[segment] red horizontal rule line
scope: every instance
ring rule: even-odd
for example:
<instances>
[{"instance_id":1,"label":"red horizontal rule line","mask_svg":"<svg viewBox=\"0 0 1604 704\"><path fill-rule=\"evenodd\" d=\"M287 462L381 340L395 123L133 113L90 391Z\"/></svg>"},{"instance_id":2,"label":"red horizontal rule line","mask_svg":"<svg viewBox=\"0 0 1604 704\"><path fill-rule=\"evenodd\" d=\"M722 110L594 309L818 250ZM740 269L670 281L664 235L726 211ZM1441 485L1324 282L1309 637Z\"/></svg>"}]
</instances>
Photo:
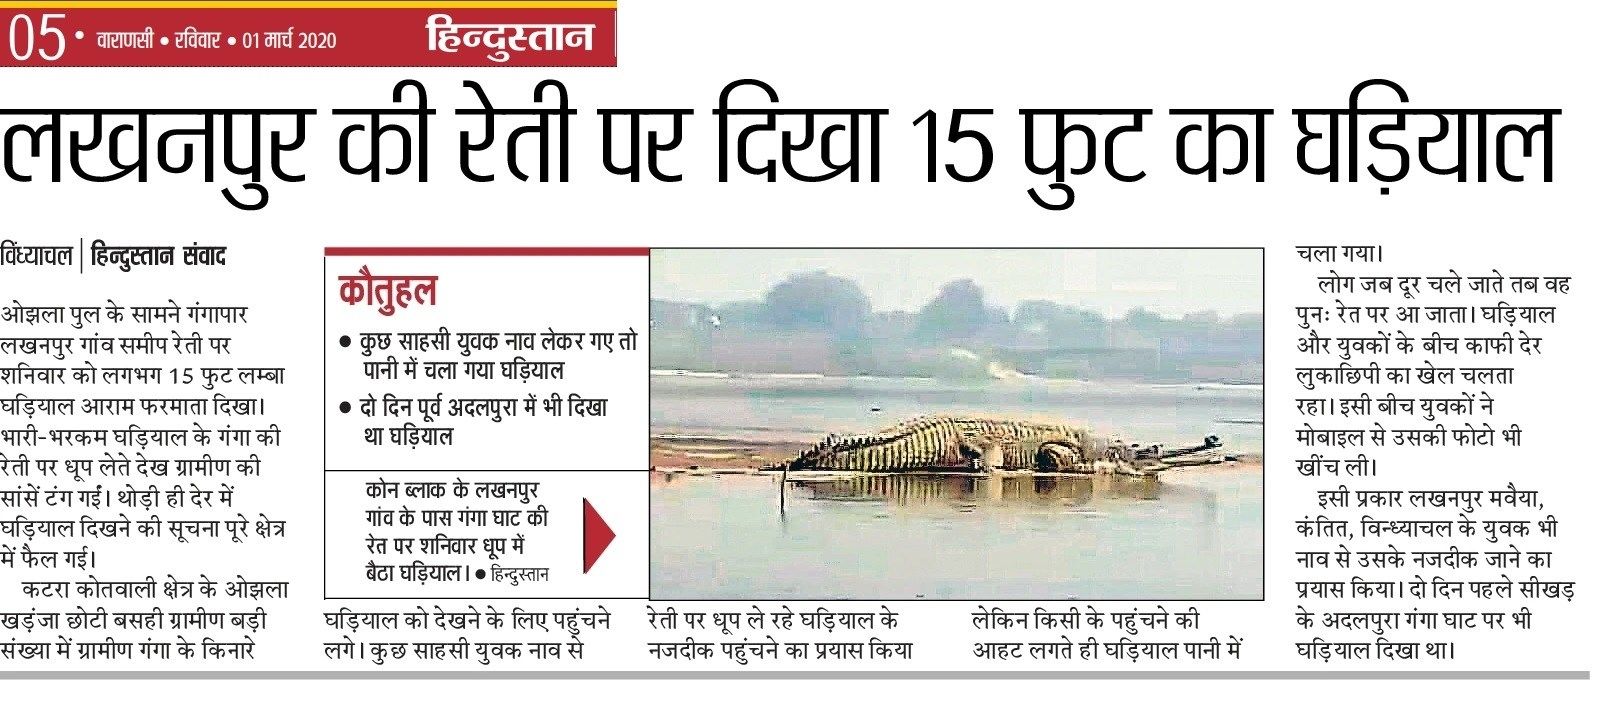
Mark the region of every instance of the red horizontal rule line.
<instances>
[{"instance_id":1,"label":"red horizontal rule line","mask_svg":"<svg viewBox=\"0 0 1604 704\"><path fill-rule=\"evenodd\" d=\"M121 9L423 9L441 10L481 8L498 9L538 9L559 8L616 9L617 0L0 0L0 9L56 10Z\"/></svg>"},{"instance_id":2,"label":"red horizontal rule line","mask_svg":"<svg viewBox=\"0 0 1604 704\"><path fill-rule=\"evenodd\" d=\"M545 256L549 257L572 256L648 256L651 248L643 247L325 247L324 256Z\"/></svg>"}]
</instances>

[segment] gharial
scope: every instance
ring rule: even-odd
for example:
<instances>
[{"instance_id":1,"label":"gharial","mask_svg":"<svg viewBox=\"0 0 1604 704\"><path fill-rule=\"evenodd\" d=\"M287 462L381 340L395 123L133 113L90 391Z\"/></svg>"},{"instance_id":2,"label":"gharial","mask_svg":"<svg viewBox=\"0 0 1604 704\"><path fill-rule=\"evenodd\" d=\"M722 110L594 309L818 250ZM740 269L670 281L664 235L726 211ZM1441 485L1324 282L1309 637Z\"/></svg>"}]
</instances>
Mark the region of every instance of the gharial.
<instances>
[{"instance_id":1,"label":"gharial","mask_svg":"<svg viewBox=\"0 0 1604 704\"><path fill-rule=\"evenodd\" d=\"M768 468L789 471L833 471L883 473L933 471L1031 471L1048 473L1150 475L1175 467L1220 462L1226 458L1217 451L1223 446L1217 436L1207 436L1200 445L1167 450L1159 445L1134 445L1097 437L1085 429L1065 424L946 415L921 416L869 435L831 435L789 461Z\"/></svg>"}]
</instances>

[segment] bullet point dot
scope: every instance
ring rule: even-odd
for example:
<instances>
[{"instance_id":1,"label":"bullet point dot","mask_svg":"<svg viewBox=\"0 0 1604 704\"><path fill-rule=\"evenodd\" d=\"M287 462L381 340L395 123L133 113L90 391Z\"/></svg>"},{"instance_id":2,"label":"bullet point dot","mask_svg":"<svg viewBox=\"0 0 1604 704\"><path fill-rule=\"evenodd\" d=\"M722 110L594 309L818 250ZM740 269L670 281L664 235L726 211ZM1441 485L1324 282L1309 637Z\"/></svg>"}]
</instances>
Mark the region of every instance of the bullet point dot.
<instances>
[{"instance_id":1,"label":"bullet point dot","mask_svg":"<svg viewBox=\"0 0 1604 704\"><path fill-rule=\"evenodd\" d=\"M351 343L351 338L347 335L342 335L339 340L340 347L349 347Z\"/></svg>"},{"instance_id":2,"label":"bullet point dot","mask_svg":"<svg viewBox=\"0 0 1604 704\"><path fill-rule=\"evenodd\" d=\"M352 407L349 402L341 402L339 405L339 409L341 413L349 413Z\"/></svg>"},{"instance_id":3,"label":"bullet point dot","mask_svg":"<svg viewBox=\"0 0 1604 704\"><path fill-rule=\"evenodd\" d=\"M484 579L486 577L486 573L484 569L478 569L475 574L476 578L480 579Z\"/></svg>"},{"instance_id":4,"label":"bullet point dot","mask_svg":"<svg viewBox=\"0 0 1604 704\"><path fill-rule=\"evenodd\" d=\"M82 40L85 36L83 31L79 30L74 32L75 39Z\"/></svg>"}]
</instances>

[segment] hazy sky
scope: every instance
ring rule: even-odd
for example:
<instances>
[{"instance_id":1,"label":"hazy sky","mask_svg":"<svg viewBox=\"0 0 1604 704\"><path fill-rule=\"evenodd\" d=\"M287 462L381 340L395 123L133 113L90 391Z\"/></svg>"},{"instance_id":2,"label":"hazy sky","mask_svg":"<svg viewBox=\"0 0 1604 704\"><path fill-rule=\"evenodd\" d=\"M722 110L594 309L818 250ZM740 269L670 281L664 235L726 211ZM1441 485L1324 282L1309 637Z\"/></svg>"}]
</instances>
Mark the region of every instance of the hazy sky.
<instances>
[{"instance_id":1,"label":"hazy sky","mask_svg":"<svg viewBox=\"0 0 1604 704\"><path fill-rule=\"evenodd\" d=\"M956 279L973 278L985 293L988 304L1012 310L1021 300L1042 299L1117 315L1139 306L1167 316L1210 310L1226 315L1262 311L1261 251L1255 250L654 250L651 257L653 298L713 304L761 299L769 288L793 273L823 270L858 282L876 311L916 311L934 297L942 284Z\"/></svg>"}]
</instances>

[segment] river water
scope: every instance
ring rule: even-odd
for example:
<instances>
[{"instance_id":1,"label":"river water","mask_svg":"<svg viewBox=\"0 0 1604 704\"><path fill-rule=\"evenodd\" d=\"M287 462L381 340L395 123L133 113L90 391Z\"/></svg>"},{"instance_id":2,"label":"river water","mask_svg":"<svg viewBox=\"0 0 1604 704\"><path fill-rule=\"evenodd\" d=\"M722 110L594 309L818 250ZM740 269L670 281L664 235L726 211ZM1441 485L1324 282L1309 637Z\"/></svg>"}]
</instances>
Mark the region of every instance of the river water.
<instances>
[{"instance_id":1,"label":"river water","mask_svg":"<svg viewBox=\"0 0 1604 704\"><path fill-rule=\"evenodd\" d=\"M880 476L787 486L782 514L779 476L654 476L652 495L651 591L654 599L709 598L734 599L1257 599L1262 597L1262 473L1256 470L1224 470L1162 479L926 476Z\"/></svg>"},{"instance_id":2,"label":"river water","mask_svg":"<svg viewBox=\"0 0 1604 704\"><path fill-rule=\"evenodd\" d=\"M918 415L937 413L965 413L1071 423L1088 426L1101 434L1141 443L1194 444L1206 435L1220 435L1229 452L1262 452L1263 390L1259 385L1172 384L1054 381L1033 379L957 381L944 379L762 375L734 376L656 371L651 380L651 421L653 434L684 434L762 442L814 442L827 433L858 433L875 430Z\"/></svg>"}]
</instances>

